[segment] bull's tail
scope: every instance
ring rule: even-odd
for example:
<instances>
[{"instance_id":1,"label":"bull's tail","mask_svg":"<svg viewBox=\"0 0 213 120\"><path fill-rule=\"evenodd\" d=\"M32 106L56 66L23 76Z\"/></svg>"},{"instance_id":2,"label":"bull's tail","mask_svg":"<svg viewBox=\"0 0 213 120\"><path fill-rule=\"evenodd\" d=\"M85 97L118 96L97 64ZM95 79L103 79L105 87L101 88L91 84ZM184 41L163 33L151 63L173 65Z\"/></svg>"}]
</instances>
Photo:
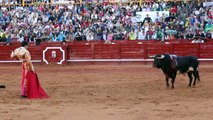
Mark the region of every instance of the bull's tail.
<instances>
[{"instance_id":1,"label":"bull's tail","mask_svg":"<svg viewBox=\"0 0 213 120\"><path fill-rule=\"evenodd\" d=\"M199 64L200 64L198 60L196 61L198 61L197 64L197 68L196 72L198 81L200 82L200 81L199 68Z\"/></svg>"},{"instance_id":2,"label":"bull's tail","mask_svg":"<svg viewBox=\"0 0 213 120\"><path fill-rule=\"evenodd\" d=\"M197 78L200 83L200 81L199 70L197 70L196 73Z\"/></svg>"}]
</instances>

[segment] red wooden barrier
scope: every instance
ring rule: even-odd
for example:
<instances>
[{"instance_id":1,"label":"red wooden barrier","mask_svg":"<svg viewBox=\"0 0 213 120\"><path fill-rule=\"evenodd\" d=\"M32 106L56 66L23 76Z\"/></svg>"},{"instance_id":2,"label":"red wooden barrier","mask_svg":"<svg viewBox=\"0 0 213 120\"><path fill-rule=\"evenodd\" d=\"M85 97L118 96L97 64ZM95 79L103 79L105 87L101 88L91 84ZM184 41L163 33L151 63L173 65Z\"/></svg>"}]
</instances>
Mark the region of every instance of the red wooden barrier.
<instances>
[{"instance_id":1,"label":"red wooden barrier","mask_svg":"<svg viewBox=\"0 0 213 120\"><path fill-rule=\"evenodd\" d=\"M91 45L79 44L77 45L68 45L67 48L68 46L67 50L68 48L67 55L67 59L88 59L93 58L92 52L92 48Z\"/></svg>"},{"instance_id":2,"label":"red wooden barrier","mask_svg":"<svg viewBox=\"0 0 213 120\"><path fill-rule=\"evenodd\" d=\"M177 43L170 41L169 40L170 44L162 44L158 41L119 41L120 43L119 44L115 42L115 44L103 44L103 41L95 41L94 43L92 42L82 42L78 43L72 42L67 42L66 44L66 51L67 49L66 56L67 60L71 60L92 59L145 59L152 55L159 54L167 53L181 55L179 56L192 55L196 56L199 58L213 58L213 42L211 42L200 44L193 44L189 42ZM29 50L31 53L33 61L34 60L42 60L42 53L44 49L42 48L52 46L61 47L61 46L65 47L61 42L50 43L46 42L47 43L41 43L41 45L34 45L34 43L30 44L29 46ZM20 46L20 43L16 42L12 42L10 46L6 46L3 43L1 47L0 45L0 61L11 61L10 56L11 50L13 50L19 46ZM138 42L142 42L144 44L138 44Z\"/></svg>"},{"instance_id":3,"label":"red wooden barrier","mask_svg":"<svg viewBox=\"0 0 213 120\"><path fill-rule=\"evenodd\" d=\"M106 44L108 45L104 44L96 44L98 45L94 45L94 58L97 59L119 59L120 57L120 45L118 44Z\"/></svg>"},{"instance_id":4,"label":"red wooden barrier","mask_svg":"<svg viewBox=\"0 0 213 120\"><path fill-rule=\"evenodd\" d=\"M7 60L11 60L10 55L12 51L13 50L17 47L15 46L0 46L0 60L3 61Z\"/></svg>"},{"instance_id":5,"label":"red wooden barrier","mask_svg":"<svg viewBox=\"0 0 213 120\"><path fill-rule=\"evenodd\" d=\"M120 46L120 55L121 57L119 58L126 59L131 59L144 58L145 52L144 48L145 44L123 44L121 45Z\"/></svg>"},{"instance_id":6,"label":"red wooden barrier","mask_svg":"<svg viewBox=\"0 0 213 120\"><path fill-rule=\"evenodd\" d=\"M173 53L177 55L183 55L181 56L191 55L199 57L199 44L185 43L186 44L182 43L180 44L172 44L173 46Z\"/></svg>"},{"instance_id":7,"label":"red wooden barrier","mask_svg":"<svg viewBox=\"0 0 213 120\"><path fill-rule=\"evenodd\" d=\"M147 52L146 56L151 56L157 54L170 53L170 54L173 53L173 44L147 44Z\"/></svg>"},{"instance_id":8,"label":"red wooden barrier","mask_svg":"<svg viewBox=\"0 0 213 120\"><path fill-rule=\"evenodd\" d=\"M29 46L28 49L31 55L33 60L41 60L42 58L41 53L42 55L41 49L42 51L42 47L40 46Z\"/></svg>"},{"instance_id":9,"label":"red wooden barrier","mask_svg":"<svg viewBox=\"0 0 213 120\"><path fill-rule=\"evenodd\" d=\"M213 58L213 43L211 42L212 43L208 43L200 44L199 58Z\"/></svg>"}]
</instances>

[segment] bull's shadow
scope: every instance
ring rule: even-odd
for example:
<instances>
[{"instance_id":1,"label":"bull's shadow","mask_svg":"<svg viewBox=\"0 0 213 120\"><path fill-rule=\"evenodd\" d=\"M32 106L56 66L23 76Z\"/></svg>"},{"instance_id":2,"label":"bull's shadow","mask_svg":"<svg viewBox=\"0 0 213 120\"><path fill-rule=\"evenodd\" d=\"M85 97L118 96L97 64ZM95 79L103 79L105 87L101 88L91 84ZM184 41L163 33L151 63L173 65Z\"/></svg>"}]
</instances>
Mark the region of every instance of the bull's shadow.
<instances>
[{"instance_id":1,"label":"bull's shadow","mask_svg":"<svg viewBox=\"0 0 213 120\"><path fill-rule=\"evenodd\" d=\"M148 57L154 59L153 66L154 67L162 70L165 75L166 85L168 88L170 87L169 80L171 77L171 89L175 88L174 85L177 73L178 74L185 74L187 73L189 79L189 83L188 86L191 87L196 85L197 78L199 82L200 81L199 72L199 62L197 58L193 56L179 56L172 54L158 54L156 55Z\"/></svg>"}]
</instances>

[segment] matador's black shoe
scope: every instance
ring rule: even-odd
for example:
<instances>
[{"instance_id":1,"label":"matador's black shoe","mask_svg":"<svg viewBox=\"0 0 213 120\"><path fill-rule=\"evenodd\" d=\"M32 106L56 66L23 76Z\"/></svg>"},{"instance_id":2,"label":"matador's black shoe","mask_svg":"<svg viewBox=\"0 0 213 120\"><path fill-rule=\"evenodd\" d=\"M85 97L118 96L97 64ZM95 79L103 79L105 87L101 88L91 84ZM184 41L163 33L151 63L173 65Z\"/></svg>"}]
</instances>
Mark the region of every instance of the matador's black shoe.
<instances>
[{"instance_id":1,"label":"matador's black shoe","mask_svg":"<svg viewBox=\"0 0 213 120\"><path fill-rule=\"evenodd\" d=\"M0 88L6 88L6 86L4 85L0 85Z\"/></svg>"},{"instance_id":2,"label":"matador's black shoe","mask_svg":"<svg viewBox=\"0 0 213 120\"><path fill-rule=\"evenodd\" d=\"M21 98L27 98L27 96L25 95L21 95Z\"/></svg>"}]
</instances>

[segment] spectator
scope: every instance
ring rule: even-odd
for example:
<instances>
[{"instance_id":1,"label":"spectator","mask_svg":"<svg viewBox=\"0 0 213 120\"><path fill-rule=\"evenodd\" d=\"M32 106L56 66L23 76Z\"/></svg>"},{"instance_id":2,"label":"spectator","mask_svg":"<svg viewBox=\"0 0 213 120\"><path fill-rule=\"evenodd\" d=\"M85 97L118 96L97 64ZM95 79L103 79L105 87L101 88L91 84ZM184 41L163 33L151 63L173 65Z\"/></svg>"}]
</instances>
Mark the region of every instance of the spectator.
<instances>
[{"instance_id":1,"label":"spectator","mask_svg":"<svg viewBox=\"0 0 213 120\"><path fill-rule=\"evenodd\" d=\"M191 31L187 31L186 35L184 36L188 39L190 39L194 38L195 34Z\"/></svg>"},{"instance_id":2,"label":"spectator","mask_svg":"<svg viewBox=\"0 0 213 120\"><path fill-rule=\"evenodd\" d=\"M146 22L150 23L151 22L152 22L151 16L150 18L148 13L147 15L146 13L146 17L144 19L143 23Z\"/></svg>"},{"instance_id":3,"label":"spectator","mask_svg":"<svg viewBox=\"0 0 213 120\"><path fill-rule=\"evenodd\" d=\"M50 41L55 42L56 40L56 34L55 34L52 32L50 32L49 37Z\"/></svg>"},{"instance_id":4,"label":"spectator","mask_svg":"<svg viewBox=\"0 0 213 120\"><path fill-rule=\"evenodd\" d=\"M63 32L59 32L61 33L57 36L57 40L63 42L61 41L65 41L66 37L64 33Z\"/></svg>"},{"instance_id":5,"label":"spectator","mask_svg":"<svg viewBox=\"0 0 213 120\"><path fill-rule=\"evenodd\" d=\"M138 34L138 40L145 40L146 35L144 29L142 30L143 29L139 29Z\"/></svg>"},{"instance_id":6,"label":"spectator","mask_svg":"<svg viewBox=\"0 0 213 120\"><path fill-rule=\"evenodd\" d=\"M148 31L146 33L146 40L154 39L153 38L153 36L154 32L151 27L150 27Z\"/></svg>"},{"instance_id":7,"label":"spectator","mask_svg":"<svg viewBox=\"0 0 213 120\"><path fill-rule=\"evenodd\" d=\"M213 28L213 23L212 25L211 21L208 21L206 25L205 26L205 32L206 32L211 29Z\"/></svg>"},{"instance_id":8,"label":"spectator","mask_svg":"<svg viewBox=\"0 0 213 120\"><path fill-rule=\"evenodd\" d=\"M75 36L76 41L81 41L82 39L82 34L78 28L77 31L74 36Z\"/></svg>"},{"instance_id":9,"label":"spectator","mask_svg":"<svg viewBox=\"0 0 213 120\"><path fill-rule=\"evenodd\" d=\"M90 31L86 37L86 39L88 42L94 40L94 34L91 32Z\"/></svg>"},{"instance_id":10,"label":"spectator","mask_svg":"<svg viewBox=\"0 0 213 120\"><path fill-rule=\"evenodd\" d=\"M73 41L75 39L73 30L71 29L70 28L68 36L68 40L66 41Z\"/></svg>"},{"instance_id":11,"label":"spectator","mask_svg":"<svg viewBox=\"0 0 213 120\"><path fill-rule=\"evenodd\" d=\"M24 40L24 37L21 33L18 37L18 41L21 42L25 41Z\"/></svg>"},{"instance_id":12,"label":"spectator","mask_svg":"<svg viewBox=\"0 0 213 120\"><path fill-rule=\"evenodd\" d=\"M129 40L135 40L136 38L136 36L133 30L131 30L131 32L129 34Z\"/></svg>"},{"instance_id":13,"label":"spectator","mask_svg":"<svg viewBox=\"0 0 213 120\"><path fill-rule=\"evenodd\" d=\"M162 40L163 36L163 32L161 30L159 25L158 29L157 27L155 31L156 35L156 39L158 40Z\"/></svg>"},{"instance_id":14,"label":"spectator","mask_svg":"<svg viewBox=\"0 0 213 120\"><path fill-rule=\"evenodd\" d=\"M102 40L102 35L101 28L98 28L97 31L95 40Z\"/></svg>"},{"instance_id":15,"label":"spectator","mask_svg":"<svg viewBox=\"0 0 213 120\"><path fill-rule=\"evenodd\" d=\"M159 12L157 12L154 20L156 21L160 21L161 17L159 14Z\"/></svg>"},{"instance_id":16,"label":"spectator","mask_svg":"<svg viewBox=\"0 0 213 120\"><path fill-rule=\"evenodd\" d=\"M104 30L102 36L102 38L105 42L107 39L107 37L108 35L106 30Z\"/></svg>"},{"instance_id":17,"label":"spectator","mask_svg":"<svg viewBox=\"0 0 213 120\"><path fill-rule=\"evenodd\" d=\"M137 3L121 4L110 4L106 2L99 1L103 3L100 5L88 4L76 5L73 3L66 5L53 5L49 7L48 5L28 6L30 7L25 6L15 7L9 10L7 7L3 7L3 9L0 9L0 28L6 35L10 34L11 38L20 36L18 34L23 34L25 39L29 39L29 41L34 41L34 38L43 38L47 36L51 36L51 41L55 41L61 30L69 41L75 39L78 41L82 40L86 40L88 30L92 30L95 40L107 40L107 36L110 36L111 33L106 32L110 31L113 33L117 32L112 39L127 39L132 31L134 31L134 39L138 39L142 32L137 30L144 29L145 34L148 33L153 35L145 35L151 39L163 39L166 35L168 40L168 34L162 34L166 27L171 28L173 27L178 33L174 36L177 38L191 38L195 34L197 30L200 30L203 35L210 37L208 30L213 34L213 32L211 32L213 15L212 16L213 7L203 7L201 3L191 2L157 2L143 3L140 7ZM133 23L131 18L135 17L136 13L142 11L155 11L157 16L152 19L148 13L145 19L139 24ZM169 16L163 13L157 12L158 11L170 11L171 15ZM171 21L166 21L166 17L176 17ZM152 29L150 32L150 28Z\"/></svg>"},{"instance_id":18,"label":"spectator","mask_svg":"<svg viewBox=\"0 0 213 120\"><path fill-rule=\"evenodd\" d=\"M206 34L206 38L211 39L212 39L212 35L210 30L208 30Z\"/></svg>"},{"instance_id":19,"label":"spectator","mask_svg":"<svg viewBox=\"0 0 213 120\"><path fill-rule=\"evenodd\" d=\"M2 31L0 31L0 42L6 42L6 34Z\"/></svg>"},{"instance_id":20,"label":"spectator","mask_svg":"<svg viewBox=\"0 0 213 120\"><path fill-rule=\"evenodd\" d=\"M124 38L125 40L124 35L120 29L117 34L117 39L120 40L124 40Z\"/></svg>"},{"instance_id":21,"label":"spectator","mask_svg":"<svg viewBox=\"0 0 213 120\"><path fill-rule=\"evenodd\" d=\"M112 41L113 39L113 35L112 31L108 31L110 32L107 34L107 40Z\"/></svg>"}]
</instances>

